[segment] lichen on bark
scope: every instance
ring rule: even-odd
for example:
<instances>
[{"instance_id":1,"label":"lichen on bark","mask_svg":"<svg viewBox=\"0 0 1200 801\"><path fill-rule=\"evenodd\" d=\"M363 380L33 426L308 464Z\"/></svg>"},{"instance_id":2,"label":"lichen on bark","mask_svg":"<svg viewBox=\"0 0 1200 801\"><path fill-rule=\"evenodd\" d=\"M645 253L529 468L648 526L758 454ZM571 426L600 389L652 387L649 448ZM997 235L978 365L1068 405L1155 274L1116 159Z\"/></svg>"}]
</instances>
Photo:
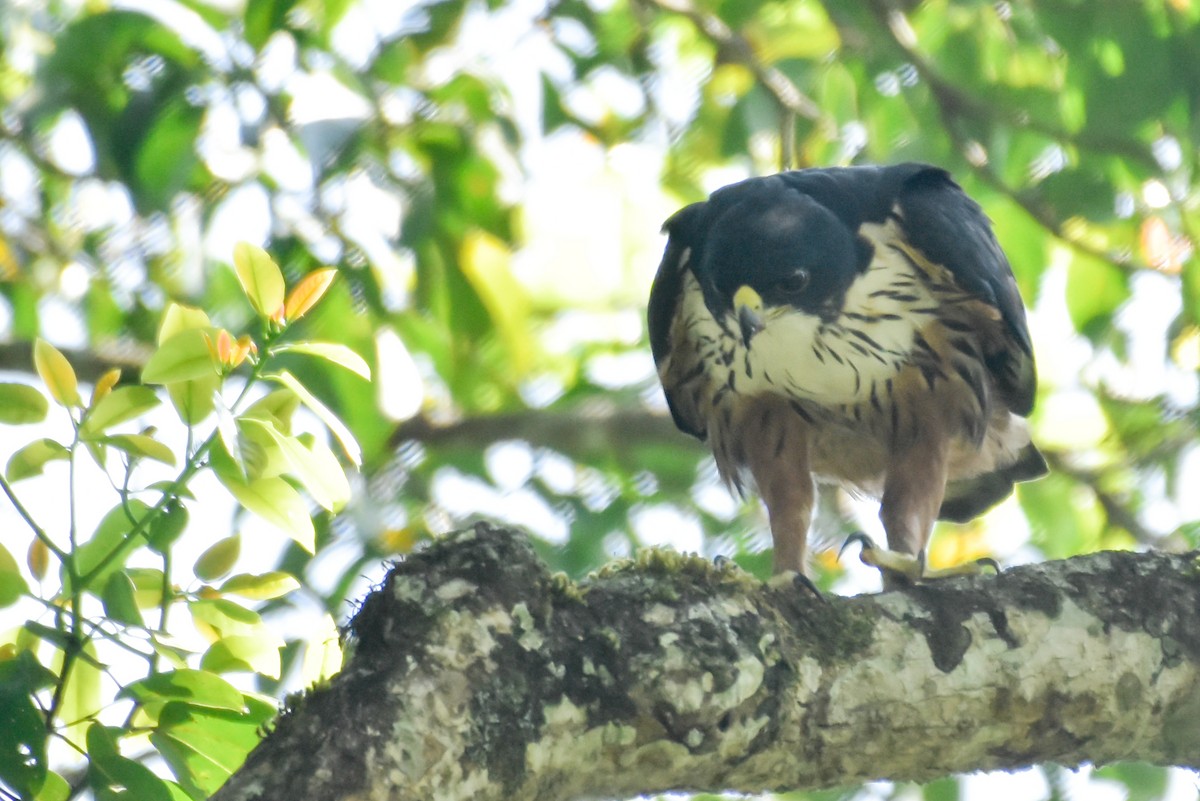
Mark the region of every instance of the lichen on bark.
<instances>
[{"instance_id":1,"label":"lichen on bark","mask_svg":"<svg viewBox=\"0 0 1200 801\"><path fill-rule=\"evenodd\" d=\"M787 577L763 584L732 565L658 551L646 551L577 582L547 573L522 534L484 525L451 535L397 565L349 623L353 657L338 676L297 705L215 798L228 799L566 799L591 796L622 797L674 789L755 791L825 787L877 778L925 780L954 771L1135 758L1166 764L1195 764L1200 747L1200 583L1193 558L1158 554L1101 554L1009 571L997 577L967 577L874 596L821 598Z\"/></svg>"}]
</instances>

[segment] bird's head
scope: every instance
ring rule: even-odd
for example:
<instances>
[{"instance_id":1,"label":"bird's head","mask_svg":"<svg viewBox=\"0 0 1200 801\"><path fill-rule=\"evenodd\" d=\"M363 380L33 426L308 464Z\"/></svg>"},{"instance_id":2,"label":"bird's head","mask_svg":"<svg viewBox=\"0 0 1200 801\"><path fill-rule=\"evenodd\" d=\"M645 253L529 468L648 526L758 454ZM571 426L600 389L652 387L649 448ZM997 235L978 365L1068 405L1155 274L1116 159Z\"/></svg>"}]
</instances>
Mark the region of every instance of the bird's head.
<instances>
[{"instance_id":1,"label":"bird's head","mask_svg":"<svg viewBox=\"0 0 1200 801\"><path fill-rule=\"evenodd\" d=\"M705 295L706 304L716 319L735 318L742 343L748 348L752 339L781 315L802 314L830 320L836 317L847 289L871 260L870 246L834 214L811 197L787 186L784 182L774 177L745 181L717 191L707 204L708 232L693 268Z\"/></svg>"}]
</instances>

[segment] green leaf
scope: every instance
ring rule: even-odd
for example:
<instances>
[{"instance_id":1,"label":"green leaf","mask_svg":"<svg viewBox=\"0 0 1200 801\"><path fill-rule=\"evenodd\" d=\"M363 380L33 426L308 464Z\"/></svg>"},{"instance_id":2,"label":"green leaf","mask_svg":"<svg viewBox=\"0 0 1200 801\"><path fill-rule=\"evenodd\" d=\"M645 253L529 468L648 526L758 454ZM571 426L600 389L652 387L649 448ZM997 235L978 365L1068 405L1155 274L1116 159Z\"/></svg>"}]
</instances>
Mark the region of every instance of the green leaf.
<instances>
[{"instance_id":1,"label":"green leaf","mask_svg":"<svg viewBox=\"0 0 1200 801\"><path fill-rule=\"evenodd\" d=\"M199 556L194 564L193 571L197 577L204 581L212 581L223 576L231 570L239 557L241 540L239 535L236 534L218 541L208 548Z\"/></svg>"},{"instance_id":2,"label":"green leaf","mask_svg":"<svg viewBox=\"0 0 1200 801\"><path fill-rule=\"evenodd\" d=\"M164 507L163 511L149 524L148 547L159 554L166 554L172 545L185 530L188 522L189 516L186 508L178 498L172 498Z\"/></svg>"},{"instance_id":3,"label":"green leaf","mask_svg":"<svg viewBox=\"0 0 1200 801\"><path fill-rule=\"evenodd\" d=\"M14 658L0 661L0 709L4 710L4 725L0 727L0 778L22 797L33 797L42 790L47 778L46 743L47 733L42 714L33 701L34 693L53 684L54 676L37 662L36 658L28 651L22 651Z\"/></svg>"},{"instance_id":4,"label":"green leaf","mask_svg":"<svg viewBox=\"0 0 1200 801\"><path fill-rule=\"evenodd\" d=\"M90 587L103 587L112 572L122 569L124 562L133 550L145 542L144 536L130 537L130 533L135 525L127 515L125 506L118 504L105 515L90 538L78 548L75 555L76 569L80 577L86 577L108 558L104 567L91 580ZM148 505L138 499L130 499L127 505L134 521L139 521L152 510ZM70 579L64 566L61 577L65 589L70 590Z\"/></svg>"},{"instance_id":5,"label":"green leaf","mask_svg":"<svg viewBox=\"0 0 1200 801\"><path fill-rule=\"evenodd\" d=\"M136 187L142 206L158 209L168 209L171 200L188 187L202 186L196 147L197 138L205 113L203 107L187 102L182 95L163 99L136 153L135 170L137 180Z\"/></svg>"},{"instance_id":6,"label":"green leaf","mask_svg":"<svg viewBox=\"0 0 1200 801\"><path fill-rule=\"evenodd\" d=\"M202 310L197 308L174 303L170 303L164 311L158 332L156 342L160 345L175 335L185 330L194 329L211 329L212 325L209 316Z\"/></svg>"},{"instance_id":7,"label":"green leaf","mask_svg":"<svg viewBox=\"0 0 1200 801\"><path fill-rule=\"evenodd\" d=\"M107 699L102 693L103 672L108 668L97 661L94 641L88 639L77 653L77 657L66 680L62 703L58 711L58 720L67 723L66 730L68 736L80 740L84 739L87 725L100 711Z\"/></svg>"},{"instance_id":8,"label":"green leaf","mask_svg":"<svg viewBox=\"0 0 1200 801\"><path fill-rule=\"evenodd\" d=\"M274 716L276 711L271 705L246 697L249 711L245 713L196 707L177 702L166 705L159 717L158 727L150 736L151 742L171 767L182 784L195 798L206 798L216 791L243 762L250 751L259 741L258 729Z\"/></svg>"},{"instance_id":9,"label":"green leaf","mask_svg":"<svg viewBox=\"0 0 1200 801\"><path fill-rule=\"evenodd\" d=\"M275 439L263 427L273 425L256 419L243 419L236 422L237 440L246 477L253 479L277 477L288 472L289 463Z\"/></svg>"},{"instance_id":10,"label":"green leaf","mask_svg":"<svg viewBox=\"0 0 1200 801\"><path fill-rule=\"evenodd\" d=\"M219 476L226 487L239 503L248 510L281 529L307 551L312 553L315 547L315 532L308 508L302 497L284 480L277 477L261 478L243 483L228 477Z\"/></svg>"},{"instance_id":11,"label":"green leaf","mask_svg":"<svg viewBox=\"0 0 1200 801\"><path fill-rule=\"evenodd\" d=\"M513 275L510 266L511 252L506 243L488 232L476 229L468 232L464 238L460 255L460 268L486 308L500 338L508 351L512 368L518 377L526 376L532 363L535 345L529 318L530 305L526 291Z\"/></svg>"},{"instance_id":12,"label":"green leaf","mask_svg":"<svg viewBox=\"0 0 1200 801\"><path fill-rule=\"evenodd\" d=\"M93 723L87 730L86 738L89 762L88 778L89 786L95 791L98 801L103 801L130 798L140 801L172 801L171 794L165 782L140 763L120 755L113 732L98 723Z\"/></svg>"},{"instance_id":13,"label":"green leaf","mask_svg":"<svg viewBox=\"0 0 1200 801\"><path fill-rule=\"evenodd\" d=\"M25 478L41 475L45 465L51 461L69 459L71 453L66 447L54 440L47 438L42 438L33 441L22 447L9 458L5 473L9 482L14 483Z\"/></svg>"},{"instance_id":14,"label":"green leaf","mask_svg":"<svg viewBox=\"0 0 1200 801\"><path fill-rule=\"evenodd\" d=\"M156 392L148 387L140 386L118 387L102 397L100 401L87 412L82 428L85 437L91 433L102 432L109 428L140 416L158 406L161 402Z\"/></svg>"},{"instance_id":15,"label":"green leaf","mask_svg":"<svg viewBox=\"0 0 1200 801\"><path fill-rule=\"evenodd\" d=\"M54 646L62 652L71 646L70 638L67 632L59 630L33 620L27 620L22 628L30 637L42 640Z\"/></svg>"},{"instance_id":16,"label":"green leaf","mask_svg":"<svg viewBox=\"0 0 1200 801\"><path fill-rule=\"evenodd\" d=\"M114 571L105 582L101 596L106 615L110 618L119 622L134 626L144 627L144 622L137 605L135 598L135 587L129 576L123 571Z\"/></svg>"},{"instance_id":17,"label":"green leaf","mask_svg":"<svg viewBox=\"0 0 1200 801\"><path fill-rule=\"evenodd\" d=\"M341 466L331 452L323 446L308 448L295 437L281 434L272 424L258 420L250 419L244 421L246 430L258 429L272 441L287 462L288 468L287 472L298 480L318 504L331 511L339 511L350 498L350 487Z\"/></svg>"},{"instance_id":18,"label":"green leaf","mask_svg":"<svg viewBox=\"0 0 1200 801\"><path fill-rule=\"evenodd\" d=\"M40 422L46 417L49 405L45 396L34 387L18 383L2 382L0 386L0 423L16 425Z\"/></svg>"},{"instance_id":19,"label":"green leaf","mask_svg":"<svg viewBox=\"0 0 1200 801\"><path fill-rule=\"evenodd\" d=\"M239 479L244 481L248 476L246 462L239 436L238 427L238 422L233 413L220 397L214 397L213 401L216 418L217 430L224 452L230 459L235 468Z\"/></svg>"},{"instance_id":20,"label":"green leaf","mask_svg":"<svg viewBox=\"0 0 1200 801\"><path fill-rule=\"evenodd\" d=\"M299 405L299 396L284 387L272 391L252 404L240 417L266 420L275 424L278 429L286 434L290 434L291 430L290 425L292 418Z\"/></svg>"},{"instance_id":21,"label":"green leaf","mask_svg":"<svg viewBox=\"0 0 1200 801\"><path fill-rule=\"evenodd\" d=\"M130 698L156 712L167 702L181 702L193 706L232 711L240 713L245 709L242 693L223 679L206 670L182 669L155 674L125 686L118 694L118 698Z\"/></svg>"},{"instance_id":22,"label":"green leaf","mask_svg":"<svg viewBox=\"0 0 1200 801\"><path fill-rule=\"evenodd\" d=\"M264 375L266 379L276 381L291 390L310 411L317 415L340 443L349 460L356 466L361 465L361 450L353 435L341 420L327 407L307 390L300 381L286 370L276 374Z\"/></svg>"},{"instance_id":23,"label":"green leaf","mask_svg":"<svg viewBox=\"0 0 1200 801\"><path fill-rule=\"evenodd\" d=\"M219 589L222 594L234 594L254 600L268 600L283 596L297 589L301 586L295 577L285 571L271 571L263 574L238 574L225 581Z\"/></svg>"},{"instance_id":24,"label":"green leaf","mask_svg":"<svg viewBox=\"0 0 1200 801\"><path fill-rule=\"evenodd\" d=\"M318 342L298 342L278 345L272 348L275 353L293 352L316 356L349 370L367 380L371 380L371 370L366 361L357 353L347 346L338 343Z\"/></svg>"},{"instance_id":25,"label":"green leaf","mask_svg":"<svg viewBox=\"0 0 1200 801\"><path fill-rule=\"evenodd\" d=\"M65 407L82 406L82 400L78 392L78 384L75 372L66 357L51 344L38 337L34 342L33 353L35 367L53 399Z\"/></svg>"},{"instance_id":26,"label":"green leaf","mask_svg":"<svg viewBox=\"0 0 1200 801\"><path fill-rule=\"evenodd\" d=\"M1119 782L1126 791L1126 801L1155 801L1166 797L1170 776L1168 770L1160 766L1134 762L1124 762L1104 766L1093 771L1093 779L1104 779Z\"/></svg>"},{"instance_id":27,"label":"green leaf","mask_svg":"<svg viewBox=\"0 0 1200 801\"><path fill-rule=\"evenodd\" d=\"M48 772L45 777L45 781L40 790L34 798L34 801L69 801L71 794L71 788L68 782L61 776L54 772Z\"/></svg>"},{"instance_id":28,"label":"green leaf","mask_svg":"<svg viewBox=\"0 0 1200 801\"><path fill-rule=\"evenodd\" d=\"M300 680L301 686L310 686L315 683L324 681L339 672L343 664L344 657L340 643L338 627L331 616L327 613L309 629L305 645Z\"/></svg>"},{"instance_id":29,"label":"green leaf","mask_svg":"<svg viewBox=\"0 0 1200 801\"><path fill-rule=\"evenodd\" d=\"M206 628L220 636L242 635L257 636L272 636L264 626L260 614L229 599L219 598L193 601L188 604L189 613L202 630Z\"/></svg>"},{"instance_id":30,"label":"green leaf","mask_svg":"<svg viewBox=\"0 0 1200 801\"><path fill-rule=\"evenodd\" d=\"M26 581L22 575L17 561L4 545L0 542L0 609L14 604L23 595L28 593L29 589Z\"/></svg>"},{"instance_id":31,"label":"green leaf","mask_svg":"<svg viewBox=\"0 0 1200 801\"><path fill-rule=\"evenodd\" d=\"M131 567L124 571L133 584L135 592L135 601L140 609L154 608L160 604L163 590L163 573L160 569Z\"/></svg>"},{"instance_id":32,"label":"green leaf","mask_svg":"<svg viewBox=\"0 0 1200 801\"><path fill-rule=\"evenodd\" d=\"M233 260L238 279L248 299L263 318L275 319L282 313L285 296L285 283L279 268L267 252L260 247L246 242L239 242L234 247Z\"/></svg>"},{"instance_id":33,"label":"green leaf","mask_svg":"<svg viewBox=\"0 0 1200 801\"><path fill-rule=\"evenodd\" d=\"M1127 274L1106 260L1074 252L1067 273L1066 304L1069 315L1077 331L1094 340L1108 330L1113 316L1119 306L1129 298L1129 287Z\"/></svg>"},{"instance_id":34,"label":"green leaf","mask_svg":"<svg viewBox=\"0 0 1200 801\"><path fill-rule=\"evenodd\" d=\"M182 421L189 425L195 425L208 417L214 409L214 400L221 386L221 378L217 373L193 380L167 385L168 393Z\"/></svg>"},{"instance_id":35,"label":"green leaf","mask_svg":"<svg viewBox=\"0 0 1200 801\"><path fill-rule=\"evenodd\" d=\"M262 48L273 33L283 28L287 15L296 4L297 0L248 0L245 6L244 15L245 36L248 43L257 50Z\"/></svg>"},{"instance_id":36,"label":"green leaf","mask_svg":"<svg viewBox=\"0 0 1200 801\"><path fill-rule=\"evenodd\" d=\"M142 372L142 379L145 383L158 384L168 384L213 376L218 373L218 365L212 351L212 334L216 329L189 328L176 333L161 344L148 360Z\"/></svg>"},{"instance_id":37,"label":"green leaf","mask_svg":"<svg viewBox=\"0 0 1200 801\"><path fill-rule=\"evenodd\" d=\"M281 664L280 651L283 645L283 641L257 636L234 635L221 638L205 653L201 661L201 668L218 673L248 671L277 680L281 674Z\"/></svg>"},{"instance_id":38,"label":"green leaf","mask_svg":"<svg viewBox=\"0 0 1200 801\"><path fill-rule=\"evenodd\" d=\"M176 456L169 447L150 436L143 434L118 434L100 438L99 442L117 449L134 457L147 458L172 466L176 465Z\"/></svg>"}]
</instances>

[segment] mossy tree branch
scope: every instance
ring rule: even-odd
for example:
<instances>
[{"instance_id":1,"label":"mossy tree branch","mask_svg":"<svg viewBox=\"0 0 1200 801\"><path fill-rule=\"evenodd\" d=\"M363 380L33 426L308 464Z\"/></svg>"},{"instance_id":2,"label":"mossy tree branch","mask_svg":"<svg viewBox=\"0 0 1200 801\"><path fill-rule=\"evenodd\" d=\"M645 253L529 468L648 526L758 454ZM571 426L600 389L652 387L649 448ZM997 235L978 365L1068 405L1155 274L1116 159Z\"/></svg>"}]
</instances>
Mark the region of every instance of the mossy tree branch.
<instances>
[{"instance_id":1,"label":"mossy tree branch","mask_svg":"<svg viewBox=\"0 0 1200 801\"><path fill-rule=\"evenodd\" d=\"M351 621L355 653L335 680L298 702L214 799L220 801L263 799L561 799L630 796L674 789L755 791L827 787L873 779L924 780L963 770L1016 768L1048 760L1067 765L1128 759L1197 767L1200 753L1200 571L1196 555L1103 553L870 596L819 599L789 579L764 584L731 567L651 550L576 584L547 573L522 534L481 525L448 537L397 566Z\"/></svg>"}]
</instances>

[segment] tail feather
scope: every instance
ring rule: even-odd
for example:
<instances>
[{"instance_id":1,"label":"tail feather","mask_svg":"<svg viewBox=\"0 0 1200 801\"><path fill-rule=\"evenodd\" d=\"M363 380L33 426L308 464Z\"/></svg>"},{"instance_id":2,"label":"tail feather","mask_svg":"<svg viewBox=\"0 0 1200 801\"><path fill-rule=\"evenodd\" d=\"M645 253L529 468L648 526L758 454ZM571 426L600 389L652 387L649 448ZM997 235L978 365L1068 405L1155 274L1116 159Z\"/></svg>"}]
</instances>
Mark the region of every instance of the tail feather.
<instances>
[{"instance_id":1,"label":"tail feather","mask_svg":"<svg viewBox=\"0 0 1200 801\"><path fill-rule=\"evenodd\" d=\"M939 519L962 523L970 521L1009 496L1015 483L1037 479L1049 473L1044 457L1032 443L1021 450L1016 461L1011 464L991 472L970 478L951 482L947 485L946 494L938 514Z\"/></svg>"}]
</instances>

